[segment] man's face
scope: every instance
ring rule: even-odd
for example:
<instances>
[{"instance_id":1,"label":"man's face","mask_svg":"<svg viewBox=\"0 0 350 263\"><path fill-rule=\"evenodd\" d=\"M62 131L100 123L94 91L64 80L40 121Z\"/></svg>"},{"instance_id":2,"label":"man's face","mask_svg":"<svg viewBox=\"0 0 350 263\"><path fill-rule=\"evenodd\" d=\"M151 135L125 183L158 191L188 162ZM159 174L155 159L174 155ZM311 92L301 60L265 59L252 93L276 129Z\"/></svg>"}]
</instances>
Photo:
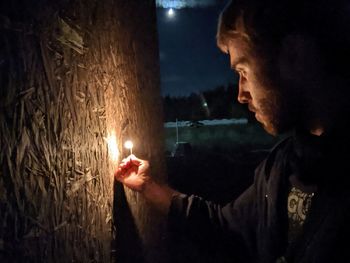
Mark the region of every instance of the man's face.
<instances>
[{"instance_id":1,"label":"man's face","mask_svg":"<svg viewBox=\"0 0 350 263\"><path fill-rule=\"evenodd\" d=\"M266 131L272 135L276 135L287 130L291 124L291 120L289 115L286 110L287 106L285 103L289 104L282 95L280 91L273 86L266 75L264 75L262 63L254 53L249 49L247 43L240 38L238 38L230 41L227 45L218 47L225 53L229 54L231 67L239 76L239 86L238 101L241 103L248 104L249 110L255 113L255 117L263 126Z\"/></svg>"}]
</instances>

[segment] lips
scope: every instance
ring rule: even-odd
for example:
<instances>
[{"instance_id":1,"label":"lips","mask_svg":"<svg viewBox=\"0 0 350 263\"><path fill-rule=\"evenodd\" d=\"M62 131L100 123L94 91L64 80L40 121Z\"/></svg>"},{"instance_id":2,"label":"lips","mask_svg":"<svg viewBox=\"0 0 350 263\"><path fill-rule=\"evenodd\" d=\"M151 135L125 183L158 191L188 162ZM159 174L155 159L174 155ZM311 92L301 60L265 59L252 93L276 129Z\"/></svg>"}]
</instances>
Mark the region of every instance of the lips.
<instances>
[{"instance_id":1,"label":"lips","mask_svg":"<svg viewBox=\"0 0 350 263\"><path fill-rule=\"evenodd\" d=\"M248 109L252 112L253 112L255 117L259 122L261 121L261 117L259 113L255 107L249 104L248 105Z\"/></svg>"},{"instance_id":2,"label":"lips","mask_svg":"<svg viewBox=\"0 0 350 263\"><path fill-rule=\"evenodd\" d=\"M248 108L250 111L255 113L256 111L256 110L252 105L248 105Z\"/></svg>"}]
</instances>

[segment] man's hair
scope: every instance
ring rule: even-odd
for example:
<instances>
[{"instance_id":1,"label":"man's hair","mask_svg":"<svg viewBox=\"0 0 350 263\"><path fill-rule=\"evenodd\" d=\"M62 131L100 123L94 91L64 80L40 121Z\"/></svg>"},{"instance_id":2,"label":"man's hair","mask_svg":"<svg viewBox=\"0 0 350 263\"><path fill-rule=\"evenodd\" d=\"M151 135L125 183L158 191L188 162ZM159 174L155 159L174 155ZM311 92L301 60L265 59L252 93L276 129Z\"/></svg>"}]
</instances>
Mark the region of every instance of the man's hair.
<instances>
[{"instance_id":1,"label":"man's hair","mask_svg":"<svg viewBox=\"0 0 350 263\"><path fill-rule=\"evenodd\" d=\"M335 0L331 1L321 0L232 0L221 13L218 27L217 40L219 45L226 45L231 38L239 36L246 40L249 45L259 54L263 56L272 56L278 52L284 38L289 35L294 34L310 37L315 40L321 53L325 68L325 70L335 76L345 79L350 83L350 13L350 3L346 0Z\"/></svg>"}]
</instances>

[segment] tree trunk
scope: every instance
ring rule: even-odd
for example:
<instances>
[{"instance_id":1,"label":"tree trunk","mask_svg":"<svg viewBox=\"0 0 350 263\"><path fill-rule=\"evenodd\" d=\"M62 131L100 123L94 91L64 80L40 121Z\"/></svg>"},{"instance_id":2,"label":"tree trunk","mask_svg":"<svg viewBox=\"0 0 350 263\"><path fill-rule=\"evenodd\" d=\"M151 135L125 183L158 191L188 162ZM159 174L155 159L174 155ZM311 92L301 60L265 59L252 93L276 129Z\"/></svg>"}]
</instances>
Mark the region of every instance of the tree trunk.
<instances>
[{"instance_id":1,"label":"tree trunk","mask_svg":"<svg viewBox=\"0 0 350 263\"><path fill-rule=\"evenodd\" d=\"M164 167L161 106L160 102L158 52L154 1L137 0L133 1L115 0L46 0L28 1L15 0L0 2L0 140L1 144L0 161L0 262L112 262L111 250L117 262L165 262L165 251L161 241L164 220L151 210L140 196L127 190L124 196L122 187L114 182L113 173L120 160L129 154L122 146L126 139L134 140L134 154L152 160L152 174L159 180L164 180L165 171ZM118 160L113 160L105 138L114 133L116 137L119 153Z\"/></svg>"}]
</instances>

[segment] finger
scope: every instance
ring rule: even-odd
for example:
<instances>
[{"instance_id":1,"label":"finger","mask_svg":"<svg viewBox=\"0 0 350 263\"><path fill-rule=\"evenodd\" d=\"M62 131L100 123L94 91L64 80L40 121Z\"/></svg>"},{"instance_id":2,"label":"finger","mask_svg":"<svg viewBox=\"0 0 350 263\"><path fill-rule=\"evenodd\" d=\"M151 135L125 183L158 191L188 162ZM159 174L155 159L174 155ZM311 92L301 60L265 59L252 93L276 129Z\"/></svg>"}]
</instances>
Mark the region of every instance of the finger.
<instances>
[{"instance_id":1,"label":"finger","mask_svg":"<svg viewBox=\"0 0 350 263\"><path fill-rule=\"evenodd\" d=\"M120 180L124 177L123 175L125 171L125 169L119 168L115 171L114 176L117 180L122 181Z\"/></svg>"},{"instance_id":2,"label":"finger","mask_svg":"<svg viewBox=\"0 0 350 263\"><path fill-rule=\"evenodd\" d=\"M130 163L129 161L129 163L121 164L120 164L115 172L116 175L116 173L121 176L125 176L128 171L128 169L129 171L131 167L132 169L132 165Z\"/></svg>"},{"instance_id":3,"label":"finger","mask_svg":"<svg viewBox=\"0 0 350 263\"><path fill-rule=\"evenodd\" d=\"M128 162L124 162L120 163L118 167L123 168L127 167L129 165L130 161Z\"/></svg>"},{"instance_id":4,"label":"finger","mask_svg":"<svg viewBox=\"0 0 350 263\"><path fill-rule=\"evenodd\" d=\"M130 158L126 157L128 158L124 158L121 162L122 163L126 163L130 161Z\"/></svg>"},{"instance_id":5,"label":"finger","mask_svg":"<svg viewBox=\"0 0 350 263\"><path fill-rule=\"evenodd\" d=\"M114 175L119 178L123 178L128 176L131 171L133 171L137 170L139 166L134 164L132 163L134 162L129 161L129 162L122 164L121 163L115 172Z\"/></svg>"},{"instance_id":6,"label":"finger","mask_svg":"<svg viewBox=\"0 0 350 263\"><path fill-rule=\"evenodd\" d=\"M130 161L131 162L135 165L139 166L143 161L143 160L138 158L134 155L133 154L128 157Z\"/></svg>"},{"instance_id":7,"label":"finger","mask_svg":"<svg viewBox=\"0 0 350 263\"><path fill-rule=\"evenodd\" d=\"M132 160L128 157L128 158L123 159L119 165L121 167L125 167L132 166L133 164Z\"/></svg>"}]
</instances>

